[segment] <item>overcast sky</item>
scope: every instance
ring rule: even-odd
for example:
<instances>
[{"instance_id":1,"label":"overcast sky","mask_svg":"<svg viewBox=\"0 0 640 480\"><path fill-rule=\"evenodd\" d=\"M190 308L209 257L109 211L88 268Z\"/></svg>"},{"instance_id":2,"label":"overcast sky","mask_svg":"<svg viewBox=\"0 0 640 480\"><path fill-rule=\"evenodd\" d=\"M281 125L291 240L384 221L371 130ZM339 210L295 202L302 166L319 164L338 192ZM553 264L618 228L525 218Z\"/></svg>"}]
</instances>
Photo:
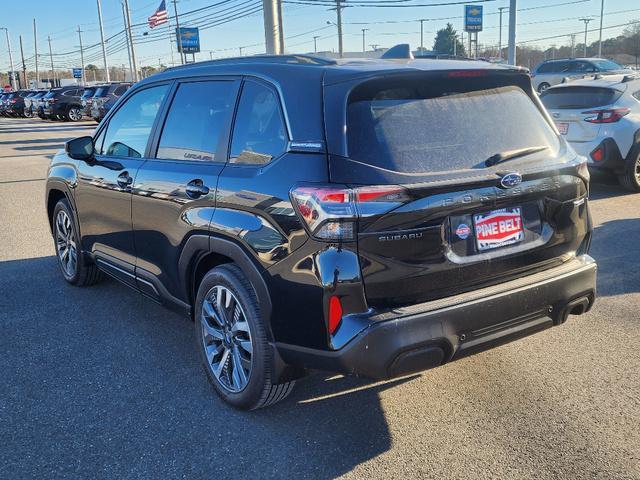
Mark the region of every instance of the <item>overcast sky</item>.
<instances>
[{"instance_id":1,"label":"overcast sky","mask_svg":"<svg viewBox=\"0 0 640 480\"><path fill-rule=\"evenodd\" d=\"M24 2L4 0L0 9L0 27L9 27L14 63L17 67L20 58L19 35L23 36L24 51L29 68L33 68L34 45L32 20L36 18L38 29L38 48L42 70L49 67L47 36L50 35L56 68L69 68L80 65L79 53L73 53L79 46L77 28L80 23L84 46L90 46L99 42L96 0L31 0ZM388 47L398 43L409 43L415 48L420 44L420 18L431 19L424 23L425 48L431 48L436 30L450 21L458 31L462 29L462 4L436 7L380 8L345 7L343 15L345 51L362 51L362 29L366 27L366 43ZM209 58L211 49L214 57L237 55L242 45L244 54L264 53L264 31L261 11L212 28L211 23L215 18L219 21L234 12L248 12L260 5L260 0L179 0L179 14L214 4L221 6L185 17L184 26L189 26L196 21L201 24L201 42L201 50L207 50L196 57L202 59ZM588 28L596 30L599 25L600 0L518 0L518 41L530 40L582 31L585 25L577 18L594 16ZM326 7L284 3L284 27L287 50L300 53L313 51L313 35L318 36L318 50L337 50L337 34L335 26L326 23L336 20L335 12ZM166 25L151 30L144 26L135 27L136 52L140 65L157 65L159 61L168 64L171 57ZM640 0L605 0L605 26L618 25L640 18ZM485 29L478 37L481 44L498 45L498 7L508 7L509 0L496 0L484 3ZM102 0L105 33L107 37L117 35L123 28L121 0ZM129 0L133 24L144 23L160 4L159 0ZM120 65L128 63L122 36L110 40L109 64ZM4 32L0 32L0 69L7 72L9 63ZM569 45L569 37L535 41L532 45ZM87 50L87 63L102 64L99 47ZM409 4L423 4L442 3L447 0L410 0ZM508 14L504 11L503 43L506 43ZM621 27L604 31L604 38L620 33ZM598 32L589 32L589 42L597 40ZM168 12L173 16L173 5L167 0ZM584 39L581 34L576 41Z\"/></svg>"}]
</instances>

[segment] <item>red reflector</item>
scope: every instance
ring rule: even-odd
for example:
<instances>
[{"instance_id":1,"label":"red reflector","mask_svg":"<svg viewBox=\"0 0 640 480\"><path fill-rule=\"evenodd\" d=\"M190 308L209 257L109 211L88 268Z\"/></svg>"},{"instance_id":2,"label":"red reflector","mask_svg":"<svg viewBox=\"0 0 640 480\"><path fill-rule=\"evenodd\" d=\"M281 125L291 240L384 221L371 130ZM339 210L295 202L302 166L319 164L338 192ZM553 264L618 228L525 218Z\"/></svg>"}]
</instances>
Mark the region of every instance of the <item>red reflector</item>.
<instances>
[{"instance_id":1,"label":"red reflector","mask_svg":"<svg viewBox=\"0 0 640 480\"><path fill-rule=\"evenodd\" d=\"M329 324L328 328L331 335L336 331L339 325L342 318L342 307L338 296L333 296L330 298L329 309Z\"/></svg>"},{"instance_id":2,"label":"red reflector","mask_svg":"<svg viewBox=\"0 0 640 480\"><path fill-rule=\"evenodd\" d=\"M599 162L603 160L603 151L602 147L599 147L590 154L591 156L594 161Z\"/></svg>"},{"instance_id":3,"label":"red reflector","mask_svg":"<svg viewBox=\"0 0 640 480\"><path fill-rule=\"evenodd\" d=\"M454 77L458 78L463 77L467 78L468 77L476 77L485 76L487 75L486 71L482 70L460 70L458 71L452 71L448 73L449 78L450 77Z\"/></svg>"}]
</instances>

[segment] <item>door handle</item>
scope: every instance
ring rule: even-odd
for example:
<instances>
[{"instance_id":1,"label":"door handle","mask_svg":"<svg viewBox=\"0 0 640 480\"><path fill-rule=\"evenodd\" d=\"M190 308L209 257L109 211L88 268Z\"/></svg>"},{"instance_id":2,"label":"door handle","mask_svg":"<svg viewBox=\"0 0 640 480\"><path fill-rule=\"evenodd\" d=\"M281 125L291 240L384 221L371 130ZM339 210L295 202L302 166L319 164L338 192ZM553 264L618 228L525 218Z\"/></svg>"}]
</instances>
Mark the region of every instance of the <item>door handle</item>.
<instances>
[{"instance_id":1,"label":"door handle","mask_svg":"<svg viewBox=\"0 0 640 480\"><path fill-rule=\"evenodd\" d=\"M207 195L210 191L208 187L204 185L202 179L195 179L190 182L186 185L185 190L188 196L192 198L198 198L201 196Z\"/></svg>"},{"instance_id":2,"label":"door handle","mask_svg":"<svg viewBox=\"0 0 640 480\"><path fill-rule=\"evenodd\" d=\"M133 183L133 179L126 170L117 177L117 182L120 187L124 188L129 187Z\"/></svg>"}]
</instances>

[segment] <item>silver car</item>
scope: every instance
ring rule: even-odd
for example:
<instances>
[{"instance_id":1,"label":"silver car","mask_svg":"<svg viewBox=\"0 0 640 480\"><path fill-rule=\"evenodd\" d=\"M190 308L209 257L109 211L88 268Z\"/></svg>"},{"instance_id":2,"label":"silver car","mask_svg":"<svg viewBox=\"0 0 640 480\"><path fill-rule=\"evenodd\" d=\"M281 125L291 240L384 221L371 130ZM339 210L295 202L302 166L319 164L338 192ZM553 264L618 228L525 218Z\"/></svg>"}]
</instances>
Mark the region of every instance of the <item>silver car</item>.
<instances>
[{"instance_id":1,"label":"silver car","mask_svg":"<svg viewBox=\"0 0 640 480\"><path fill-rule=\"evenodd\" d=\"M563 78L567 77L585 75L590 75L598 73L631 73L633 72L610 60L597 58L577 58L575 59L568 59L550 60L542 62L534 69L531 75L534 88L540 93L552 86L562 83Z\"/></svg>"}]
</instances>

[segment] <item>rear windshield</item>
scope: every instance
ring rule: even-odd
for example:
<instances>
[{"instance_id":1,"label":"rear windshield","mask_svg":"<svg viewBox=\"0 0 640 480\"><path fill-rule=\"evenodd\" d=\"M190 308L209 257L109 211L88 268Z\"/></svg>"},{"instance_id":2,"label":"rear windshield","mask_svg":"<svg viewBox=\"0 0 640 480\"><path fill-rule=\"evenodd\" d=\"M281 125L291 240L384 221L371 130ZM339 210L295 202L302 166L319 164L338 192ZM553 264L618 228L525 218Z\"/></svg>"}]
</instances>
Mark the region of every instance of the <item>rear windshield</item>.
<instances>
[{"instance_id":1,"label":"rear windshield","mask_svg":"<svg viewBox=\"0 0 640 480\"><path fill-rule=\"evenodd\" d=\"M91 88L84 90L81 98L84 99L85 99L89 98L93 96L95 92L95 89Z\"/></svg>"},{"instance_id":2,"label":"rear windshield","mask_svg":"<svg viewBox=\"0 0 640 480\"><path fill-rule=\"evenodd\" d=\"M358 93L350 102L347 109L347 141L349 158L376 167L395 172L416 174L484 167L484 161L497 153L530 147L547 146L554 155L559 147L558 138L535 105L523 90L513 84L469 91L473 87L490 86L492 82L465 78L452 78L445 82L423 81L415 84Z\"/></svg>"},{"instance_id":3,"label":"rear windshield","mask_svg":"<svg viewBox=\"0 0 640 480\"><path fill-rule=\"evenodd\" d=\"M582 109L610 105L616 102L623 92L608 88L580 86L547 89L541 96L541 100L547 109Z\"/></svg>"}]
</instances>

